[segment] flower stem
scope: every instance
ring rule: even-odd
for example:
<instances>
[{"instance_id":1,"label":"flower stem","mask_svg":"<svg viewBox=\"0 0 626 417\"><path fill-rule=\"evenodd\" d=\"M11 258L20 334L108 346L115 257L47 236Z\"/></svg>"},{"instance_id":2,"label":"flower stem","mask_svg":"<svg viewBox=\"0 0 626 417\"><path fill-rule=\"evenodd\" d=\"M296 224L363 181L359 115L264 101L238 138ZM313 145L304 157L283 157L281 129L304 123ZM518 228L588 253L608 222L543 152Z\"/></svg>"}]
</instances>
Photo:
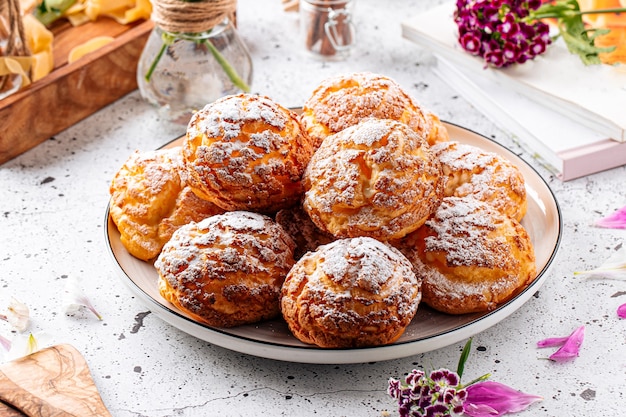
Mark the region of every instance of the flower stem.
<instances>
[{"instance_id":1,"label":"flower stem","mask_svg":"<svg viewBox=\"0 0 626 417\"><path fill-rule=\"evenodd\" d=\"M462 387L467 387L476 383L487 380L491 375L488 373L476 378L469 382L465 384L461 384L464 386Z\"/></svg>"},{"instance_id":2,"label":"flower stem","mask_svg":"<svg viewBox=\"0 0 626 417\"><path fill-rule=\"evenodd\" d=\"M223 69L233 84L238 88L245 92L249 92L250 88L244 80L238 75L236 71L228 61L213 44L209 39L202 39L199 44L205 45L215 59ZM163 42L159 51L145 75L145 79L149 82L158 64L166 50L178 37L178 35L163 31L162 38Z\"/></svg>"},{"instance_id":3,"label":"flower stem","mask_svg":"<svg viewBox=\"0 0 626 417\"><path fill-rule=\"evenodd\" d=\"M209 39L206 39L202 41L208 48L211 53L216 60L222 67L232 83L240 89L246 93L250 91L250 88L244 80L238 75L236 71L224 57L217 49Z\"/></svg>"},{"instance_id":4,"label":"flower stem","mask_svg":"<svg viewBox=\"0 0 626 417\"><path fill-rule=\"evenodd\" d=\"M582 15L589 14L594 14L615 13L619 13L626 12L626 8L613 8L609 9L590 10L586 11L581 11L578 13Z\"/></svg>"},{"instance_id":5,"label":"flower stem","mask_svg":"<svg viewBox=\"0 0 626 417\"><path fill-rule=\"evenodd\" d=\"M626 12L626 8L618 8L604 9L583 11L577 10L570 10L564 11L563 9L559 9L551 11L542 11L540 7L535 13L532 13L532 19L541 19L554 18L571 17L580 16L590 14L620 13Z\"/></svg>"},{"instance_id":6,"label":"flower stem","mask_svg":"<svg viewBox=\"0 0 626 417\"><path fill-rule=\"evenodd\" d=\"M159 62L168 46L164 41L159 51L145 75L145 79L148 83L149 82L151 78L153 73L155 70L158 63Z\"/></svg>"}]
</instances>

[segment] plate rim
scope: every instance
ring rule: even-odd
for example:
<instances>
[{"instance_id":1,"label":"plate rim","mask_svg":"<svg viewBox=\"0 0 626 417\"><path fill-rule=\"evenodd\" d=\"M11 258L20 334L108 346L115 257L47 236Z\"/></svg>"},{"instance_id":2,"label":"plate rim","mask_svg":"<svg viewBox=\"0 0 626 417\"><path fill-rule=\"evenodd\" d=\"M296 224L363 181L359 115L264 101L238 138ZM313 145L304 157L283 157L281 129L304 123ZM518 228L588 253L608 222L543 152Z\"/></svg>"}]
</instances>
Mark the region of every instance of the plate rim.
<instances>
[{"instance_id":1,"label":"plate rim","mask_svg":"<svg viewBox=\"0 0 626 417\"><path fill-rule=\"evenodd\" d=\"M158 302L128 275L116 256L111 243L109 229L113 223L110 217L110 198L107 203L104 218L104 232L107 249L123 282L157 317L181 331L212 344L230 350L254 356L288 362L319 364L348 364L384 361L401 358L445 347L474 335L495 325L515 312L533 296L527 293L538 291L546 281L560 247L563 233L563 222L561 209L555 194L547 182L531 164L505 146L491 138L455 123L442 120L442 123L470 133L490 142L500 148L515 156L531 170L546 190L554 205L557 218L557 234L554 246L544 266L532 283L518 293L515 297L499 306L494 310L468 322L437 334L416 340L399 341L389 345L343 349L323 348L314 345L292 346L235 334L195 321L178 311ZM183 137L179 136L167 142L157 149L164 148ZM435 346L428 348L429 341ZM214 335L213 339L205 335ZM468 330L469 335L461 330ZM371 356L377 356L373 361Z\"/></svg>"}]
</instances>

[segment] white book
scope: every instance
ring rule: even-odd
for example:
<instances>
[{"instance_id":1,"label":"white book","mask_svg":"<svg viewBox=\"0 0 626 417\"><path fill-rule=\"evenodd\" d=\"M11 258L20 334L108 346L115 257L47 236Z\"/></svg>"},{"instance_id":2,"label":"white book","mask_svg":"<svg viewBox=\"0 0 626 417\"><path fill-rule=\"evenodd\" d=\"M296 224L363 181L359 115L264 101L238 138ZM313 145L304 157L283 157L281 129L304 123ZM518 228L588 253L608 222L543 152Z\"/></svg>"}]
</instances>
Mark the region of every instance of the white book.
<instances>
[{"instance_id":1,"label":"white book","mask_svg":"<svg viewBox=\"0 0 626 417\"><path fill-rule=\"evenodd\" d=\"M462 49L457 40L457 28L453 18L456 3L452 1L402 22L402 33L405 38L412 41L446 59L466 72L498 83L504 88L514 91L583 125L601 134L605 137L621 142L626 142L626 66L593 65L585 66L576 55L571 54L561 40L549 46L545 53L526 63L499 69L486 68L483 60L470 54Z\"/></svg>"},{"instance_id":2,"label":"white book","mask_svg":"<svg viewBox=\"0 0 626 417\"><path fill-rule=\"evenodd\" d=\"M626 142L619 142L609 139L605 135L572 120L557 111L544 107L521 94L503 87L497 82L468 73L446 59L435 54L437 58L436 74L445 81L484 114L512 136L525 149L562 180L566 181L626 164Z\"/></svg>"}]
</instances>

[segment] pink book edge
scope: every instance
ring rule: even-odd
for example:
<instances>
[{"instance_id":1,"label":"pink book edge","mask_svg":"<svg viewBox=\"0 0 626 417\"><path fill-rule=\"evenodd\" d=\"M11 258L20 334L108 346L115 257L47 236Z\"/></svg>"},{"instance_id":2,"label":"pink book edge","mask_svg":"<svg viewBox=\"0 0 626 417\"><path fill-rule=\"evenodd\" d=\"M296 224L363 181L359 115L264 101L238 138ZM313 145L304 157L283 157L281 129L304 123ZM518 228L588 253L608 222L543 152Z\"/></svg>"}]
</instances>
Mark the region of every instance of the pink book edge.
<instances>
[{"instance_id":1,"label":"pink book edge","mask_svg":"<svg viewBox=\"0 0 626 417\"><path fill-rule=\"evenodd\" d=\"M606 139L595 143L570 149L556 154L563 160L563 166L560 178L565 181L621 166L626 164L626 143L621 143L610 139ZM592 158L587 157L591 154L595 156Z\"/></svg>"}]
</instances>

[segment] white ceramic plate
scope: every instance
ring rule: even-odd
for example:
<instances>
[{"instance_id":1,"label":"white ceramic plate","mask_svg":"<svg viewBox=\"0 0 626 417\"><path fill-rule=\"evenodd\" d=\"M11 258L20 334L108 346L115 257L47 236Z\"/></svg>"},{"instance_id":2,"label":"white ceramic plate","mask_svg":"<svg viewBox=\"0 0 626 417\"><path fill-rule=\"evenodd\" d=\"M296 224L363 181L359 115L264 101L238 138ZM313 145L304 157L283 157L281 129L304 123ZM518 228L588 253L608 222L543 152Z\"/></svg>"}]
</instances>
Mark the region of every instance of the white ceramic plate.
<instances>
[{"instance_id":1,"label":"white ceramic plate","mask_svg":"<svg viewBox=\"0 0 626 417\"><path fill-rule=\"evenodd\" d=\"M561 213L554 195L546 183L530 165L506 148L487 138L464 128L446 123L451 140L478 146L484 150L498 153L517 165L525 177L528 200L528 211L522 223L532 238L535 249L538 275L532 284L514 298L491 312L456 316L439 313L422 304L412 322L398 341L386 346L352 349L324 349L304 344L291 335L284 321L280 319L228 329L215 328L196 322L161 297L157 288L157 273L152 264L141 261L131 256L121 244L118 230L111 220L107 209L105 223L106 243L121 274L122 280L138 298L156 315L173 326L200 339L231 350L261 357L294 362L328 364L373 362L401 358L436 349L461 341L498 323L521 307L543 284L549 275L548 271L559 247L562 231ZM164 146L169 147L179 145L181 138Z\"/></svg>"}]
</instances>

